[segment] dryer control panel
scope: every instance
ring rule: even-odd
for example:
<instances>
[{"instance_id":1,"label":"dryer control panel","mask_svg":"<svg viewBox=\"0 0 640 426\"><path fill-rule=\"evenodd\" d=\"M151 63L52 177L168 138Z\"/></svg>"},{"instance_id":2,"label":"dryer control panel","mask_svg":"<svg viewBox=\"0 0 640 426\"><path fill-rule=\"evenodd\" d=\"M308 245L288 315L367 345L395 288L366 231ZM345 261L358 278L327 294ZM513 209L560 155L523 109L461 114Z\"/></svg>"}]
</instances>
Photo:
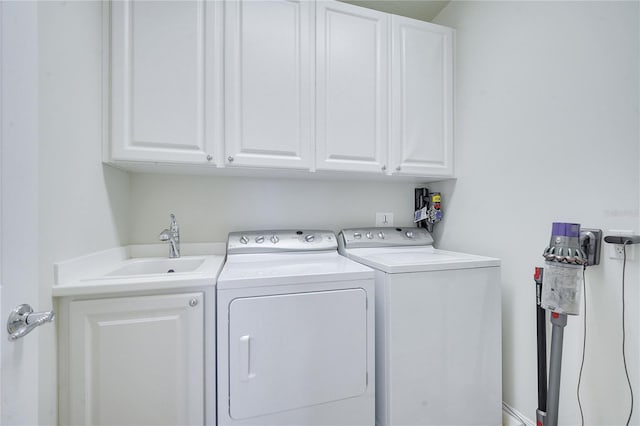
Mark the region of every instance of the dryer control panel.
<instances>
[{"instance_id":1,"label":"dryer control panel","mask_svg":"<svg viewBox=\"0 0 640 426\"><path fill-rule=\"evenodd\" d=\"M433 244L433 238L426 229L414 227L403 228L397 227L374 227L372 228L357 228L345 229L340 232L338 236L338 243L341 249L346 248L382 247L395 246L424 246Z\"/></svg>"},{"instance_id":2,"label":"dryer control panel","mask_svg":"<svg viewBox=\"0 0 640 426\"><path fill-rule=\"evenodd\" d=\"M279 252L337 250L337 239L335 235L332 231L320 230L266 230L264 231L246 231L229 233L227 247L227 254L268 253Z\"/></svg>"}]
</instances>

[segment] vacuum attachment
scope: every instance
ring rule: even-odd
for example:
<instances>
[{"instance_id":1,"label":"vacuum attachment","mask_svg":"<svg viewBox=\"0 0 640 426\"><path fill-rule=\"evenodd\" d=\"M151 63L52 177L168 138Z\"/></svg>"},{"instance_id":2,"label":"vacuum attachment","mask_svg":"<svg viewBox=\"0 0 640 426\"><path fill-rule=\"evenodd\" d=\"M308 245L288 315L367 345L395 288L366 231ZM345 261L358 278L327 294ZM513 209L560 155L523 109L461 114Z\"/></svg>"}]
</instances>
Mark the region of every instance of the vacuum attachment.
<instances>
[{"instance_id":1,"label":"vacuum attachment","mask_svg":"<svg viewBox=\"0 0 640 426\"><path fill-rule=\"evenodd\" d=\"M543 254L545 261L545 272L543 278L541 305L546 310L559 314L578 315L580 308L580 299L582 284L582 272L588 261L587 256L580 245L580 224L570 223L559 223L555 222L552 226L552 233L549 246L545 250Z\"/></svg>"}]
</instances>

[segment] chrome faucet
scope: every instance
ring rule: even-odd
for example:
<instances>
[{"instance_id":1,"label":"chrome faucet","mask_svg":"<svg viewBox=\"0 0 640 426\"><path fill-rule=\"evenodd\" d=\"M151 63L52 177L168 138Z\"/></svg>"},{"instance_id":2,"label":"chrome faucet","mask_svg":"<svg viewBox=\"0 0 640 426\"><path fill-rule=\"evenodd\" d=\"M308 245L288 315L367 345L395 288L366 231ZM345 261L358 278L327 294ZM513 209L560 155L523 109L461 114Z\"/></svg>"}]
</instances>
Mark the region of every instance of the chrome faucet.
<instances>
[{"instance_id":1,"label":"chrome faucet","mask_svg":"<svg viewBox=\"0 0 640 426\"><path fill-rule=\"evenodd\" d=\"M159 238L162 241L169 241L169 258L180 258L180 239L179 228L174 214L170 214L171 221L168 229L165 229L160 233Z\"/></svg>"}]
</instances>

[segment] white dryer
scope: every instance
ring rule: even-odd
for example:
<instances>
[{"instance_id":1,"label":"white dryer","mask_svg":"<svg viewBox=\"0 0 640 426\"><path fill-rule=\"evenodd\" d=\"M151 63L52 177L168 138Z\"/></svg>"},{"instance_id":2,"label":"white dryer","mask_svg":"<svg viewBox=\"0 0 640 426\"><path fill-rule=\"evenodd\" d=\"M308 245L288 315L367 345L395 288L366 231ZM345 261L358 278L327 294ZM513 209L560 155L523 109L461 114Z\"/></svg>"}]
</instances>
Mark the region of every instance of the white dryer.
<instances>
[{"instance_id":1,"label":"white dryer","mask_svg":"<svg viewBox=\"0 0 640 426\"><path fill-rule=\"evenodd\" d=\"M432 236L422 228L362 228L342 230L338 236L340 253L349 258L376 269L376 423L381 426L423 425L436 426L502 425L501 392L501 326L500 261L496 259L434 249Z\"/></svg>"},{"instance_id":2,"label":"white dryer","mask_svg":"<svg viewBox=\"0 0 640 426\"><path fill-rule=\"evenodd\" d=\"M375 419L374 270L338 255L335 233L327 231L253 231L229 233L226 262L217 282L218 425L288 425L292 426L321 425L374 425Z\"/></svg>"}]
</instances>

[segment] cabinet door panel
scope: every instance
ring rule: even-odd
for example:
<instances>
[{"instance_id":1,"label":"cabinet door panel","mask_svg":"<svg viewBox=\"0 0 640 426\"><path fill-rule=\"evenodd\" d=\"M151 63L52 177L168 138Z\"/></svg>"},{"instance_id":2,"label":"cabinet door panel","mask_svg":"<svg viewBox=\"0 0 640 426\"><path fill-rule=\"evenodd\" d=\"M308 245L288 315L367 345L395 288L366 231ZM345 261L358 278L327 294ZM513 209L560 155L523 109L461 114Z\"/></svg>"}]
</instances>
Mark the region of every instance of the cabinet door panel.
<instances>
[{"instance_id":1,"label":"cabinet door panel","mask_svg":"<svg viewBox=\"0 0 640 426\"><path fill-rule=\"evenodd\" d=\"M317 116L316 165L317 169L368 171L380 171L386 160L388 121L388 25L389 15L383 13L338 2L317 2Z\"/></svg>"},{"instance_id":2,"label":"cabinet door panel","mask_svg":"<svg viewBox=\"0 0 640 426\"><path fill-rule=\"evenodd\" d=\"M226 76L226 144L227 166L241 165L275 167L309 168L310 164L310 152L312 121L312 66L313 14L312 3L303 0L297 1L274 0L260 1L227 1L225 12L227 50L225 52Z\"/></svg>"},{"instance_id":3,"label":"cabinet door panel","mask_svg":"<svg viewBox=\"0 0 640 426\"><path fill-rule=\"evenodd\" d=\"M452 175L452 115L453 111L452 100L452 43L453 33L451 29L412 19L394 16L392 20L393 46L393 66L392 151L393 161L392 172L402 174L410 174L436 176Z\"/></svg>"},{"instance_id":4,"label":"cabinet door panel","mask_svg":"<svg viewBox=\"0 0 640 426\"><path fill-rule=\"evenodd\" d=\"M119 1L112 4L112 160L141 160L179 163L184 162L207 162L207 154L213 154L213 126L206 121L216 119L211 110L205 118L205 105L207 94L213 95L211 90L206 91L205 78L209 87L213 77L204 77L208 73L216 73L214 59L207 49L214 49L213 43L217 40L213 30L215 5L200 1Z\"/></svg>"},{"instance_id":5,"label":"cabinet door panel","mask_svg":"<svg viewBox=\"0 0 640 426\"><path fill-rule=\"evenodd\" d=\"M204 396L203 297L201 293L72 301L70 305L70 369L69 398L71 403L70 423L74 425L130 425L134 424L155 425L195 425L204 423ZM188 303L193 299L200 301L194 307Z\"/></svg>"}]
</instances>

